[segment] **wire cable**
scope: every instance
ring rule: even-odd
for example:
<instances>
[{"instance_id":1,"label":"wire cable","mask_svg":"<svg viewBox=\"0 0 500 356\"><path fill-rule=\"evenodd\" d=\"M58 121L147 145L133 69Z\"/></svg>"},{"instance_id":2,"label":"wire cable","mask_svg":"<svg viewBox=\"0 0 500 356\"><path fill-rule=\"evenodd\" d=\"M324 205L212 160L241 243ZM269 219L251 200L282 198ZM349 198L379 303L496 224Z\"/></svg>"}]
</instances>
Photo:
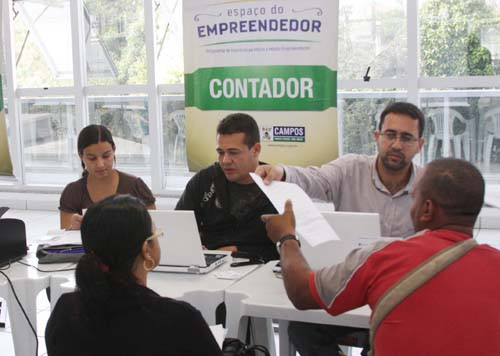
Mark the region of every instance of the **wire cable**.
<instances>
[{"instance_id":1,"label":"wire cable","mask_svg":"<svg viewBox=\"0 0 500 356\"><path fill-rule=\"evenodd\" d=\"M37 332L35 328L33 326L27 315L27 314L18 297L11 280L10 279L2 270L0 270L0 274L2 274L7 280L12 291L16 301L22 312L35 337L35 345L36 343L35 352L35 356L38 356L38 352L39 344Z\"/></svg>"},{"instance_id":2,"label":"wire cable","mask_svg":"<svg viewBox=\"0 0 500 356\"><path fill-rule=\"evenodd\" d=\"M75 268L67 268L51 270L43 270L34 265L29 264L21 261L16 261L19 263L26 266L31 267L37 270L37 271L46 273L51 272L59 272L68 271L72 271L76 270L76 266ZM74 265L74 263L73 263L71 263L67 266Z\"/></svg>"}]
</instances>

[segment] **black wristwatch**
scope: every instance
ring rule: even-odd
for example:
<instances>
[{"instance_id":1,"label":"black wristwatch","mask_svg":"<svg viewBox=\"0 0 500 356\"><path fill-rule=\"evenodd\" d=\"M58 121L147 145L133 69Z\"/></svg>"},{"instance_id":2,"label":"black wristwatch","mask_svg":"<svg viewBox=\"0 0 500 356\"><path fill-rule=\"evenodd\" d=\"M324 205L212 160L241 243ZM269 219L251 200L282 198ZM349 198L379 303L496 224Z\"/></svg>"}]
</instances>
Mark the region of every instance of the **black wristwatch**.
<instances>
[{"instance_id":1,"label":"black wristwatch","mask_svg":"<svg viewBox=\"0 0 500 356\"><path fill-rule=\"evenodd\" d=\"M280 249L282 244L286 241L289 240L293 240L297 242L300 248L301 245L299 239L294 235L289 234L282 237L277 241L276 245L278 253L280 253Z\"/></svg>"}]
</instances>

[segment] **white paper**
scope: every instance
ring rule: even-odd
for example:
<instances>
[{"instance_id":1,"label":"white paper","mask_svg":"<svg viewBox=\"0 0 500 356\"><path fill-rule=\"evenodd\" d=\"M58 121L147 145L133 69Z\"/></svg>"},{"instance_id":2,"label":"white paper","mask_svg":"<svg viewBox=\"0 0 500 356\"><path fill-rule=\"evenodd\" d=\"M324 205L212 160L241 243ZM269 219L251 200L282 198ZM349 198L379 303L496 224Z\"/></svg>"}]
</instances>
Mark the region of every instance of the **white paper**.
<instances>
[{"instance_id":1,"label":"white paper","mask_svg":"<svg viewBox=\"0 0 500 356\"><path fill-rule=\"evenodd\" d=\"M216 324L218 325L213 325L209 326L210 329L216 341L221 349L222 349L223 341L224 341L227 330L220 324Z\"/></svg>"},{"instance_id":2,"label":"white paper","mask_svg":"<svg viewBox=\"0 0 500 356\"><path fill-rule=\"evenodd\" d=\"M339 240L337 234L324 218L309 197L300 187L293 183L274 181L270 185L265 185L260 176L250 172L252 178L269 199L280 214L283 213L286 200L290 199L292 201L296 224L296 231L300 238L306 240L309 245L313 247L330 240Z\"/></svg>"},{"instance_id":3,"label":"white paper","mask_svg":"<svg viewBox=\"0 0 500 356\"><path fill-rule=\"evenodd\" d=\"M45 238L38 241L44 243L51 245L73 244L77 244L82 245L80 230L63 230L55 231L53 230L48 232L48 236Z\"/></svg>"},{"instance_id":4,"label":"white paper","mask_svg":"<svg viewBox=\"0 0 500 356\"><path fill-rule=\"evenodd\" d=\"M226 270L224 271L220 271L214 272L214 276L219 279L223 279L232 280L239 279L242 275L241 273L231 270Z\"/></svg>"}]
</instances>

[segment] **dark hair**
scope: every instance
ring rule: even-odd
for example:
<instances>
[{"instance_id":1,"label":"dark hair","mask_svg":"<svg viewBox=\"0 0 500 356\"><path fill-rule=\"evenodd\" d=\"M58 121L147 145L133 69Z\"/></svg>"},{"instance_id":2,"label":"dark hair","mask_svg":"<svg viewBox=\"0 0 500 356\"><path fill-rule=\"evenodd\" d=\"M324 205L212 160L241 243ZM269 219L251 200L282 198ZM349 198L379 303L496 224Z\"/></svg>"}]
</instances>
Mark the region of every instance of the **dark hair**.
<instances>
[{"instance_id":1,"label":"dark hair","mask_svg":"<svg viewBox=\"0 0 500 356\"><path fill-rule=\"evenodd\" d=\"M445 158L432 161L426 166L424 175L419 184L420 189L423 199L430 199L440 206L445 214L449 216L461 216L465 218L470 219L474 222L482 207L484 201L485 185L484 180L480 172L475 166L468 162L460 159L450 158Z\"/></svg>"},{"instance_id":2,"label":"dark hair","mask_svg":"<svg viewBox=\"0 0 500 356\"><path fill-rule=\"evenodd\" d=\"M87 126L81 130L78 136L77 145L78 155L82 156L85 148L91 145L96 144L102 142L108 142L112 146L113 152L116 148L115 143L114 143L112 135L110 131L106 126L93 124ZM84 175L86 174L85 167L82 159L81 163L84 170Z\"/></svg>"},{"instance_id":3,"label":"dark hair","mask_svg":"<svg viewBox=\"0 0 500 356\"><path fill-rule=\"evenodd\" d=\"M145 206L140 199L127 195L114 195L104 199L89 208L83 218L81 229L82 243L86 254L81 258L77 266L75 275L77 287L81 294L84 306L87 310L87 314L95 315L104 309L106 304L114 289L119 288L129 288L137 283L132 271L136 258L140 254L145 240L152 235L152 223L151 218Z\"/></svg>"},{"instance_id":4,"label":"dark hair","mask_svg":"<svg viewBox=\"0 0 500 356\"><path fill-rule=\"evenodd\" d=\"M227 135L237 133L245 133L245 138L244 143L250 148L260 141L260 137L259 130L258 126L256 122L250 115L242 113L235 113L227 116L218 123L217 128L217 134L223 135Z\"/></svg>"},{"instance_id":5,"label":"dark hair","mask_svg":"<svg viewBox=\"0 0 500 356\"><path fill-rule=\"evenodd\" d=\"M419 134L419 138L422 137L425 125L425 120L424 115L420 109L412 103L404 102L395 102L388 105L383 111L380 116L378 130L381 131L385 118L389 113L400 114L409 116L414 119L418 120Z\"/></svg>"}]
</instances>

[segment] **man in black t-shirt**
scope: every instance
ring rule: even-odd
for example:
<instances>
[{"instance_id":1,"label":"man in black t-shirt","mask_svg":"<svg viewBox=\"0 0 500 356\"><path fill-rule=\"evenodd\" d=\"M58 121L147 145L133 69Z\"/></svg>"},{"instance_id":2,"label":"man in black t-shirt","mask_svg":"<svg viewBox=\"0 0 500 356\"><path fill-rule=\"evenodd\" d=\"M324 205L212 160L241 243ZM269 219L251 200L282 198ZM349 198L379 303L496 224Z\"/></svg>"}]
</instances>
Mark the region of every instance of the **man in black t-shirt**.
<instances>
[{"instance_id":1,"label":"man in black t-shirt","mask_svg":"<svg viewBox=\"0 0 500 356\"><path fill-rule=\"evenodd\" d=\"M249 174L254 171L260 163L259 156L261 149L259 130L256 122L251 116L242 113L230 114L218 123L217 130L217 144L218 162L198 172L188 183L185 190L176 206L176 210L194 210L203 245L209 249L217 249L235 251L244 251L263 258L267 261L273 259L279 259L276 249L267 237L264 225L260 217L264 214L277 213L272 204L253 181Z\"/></svg>"}]
</instances>

